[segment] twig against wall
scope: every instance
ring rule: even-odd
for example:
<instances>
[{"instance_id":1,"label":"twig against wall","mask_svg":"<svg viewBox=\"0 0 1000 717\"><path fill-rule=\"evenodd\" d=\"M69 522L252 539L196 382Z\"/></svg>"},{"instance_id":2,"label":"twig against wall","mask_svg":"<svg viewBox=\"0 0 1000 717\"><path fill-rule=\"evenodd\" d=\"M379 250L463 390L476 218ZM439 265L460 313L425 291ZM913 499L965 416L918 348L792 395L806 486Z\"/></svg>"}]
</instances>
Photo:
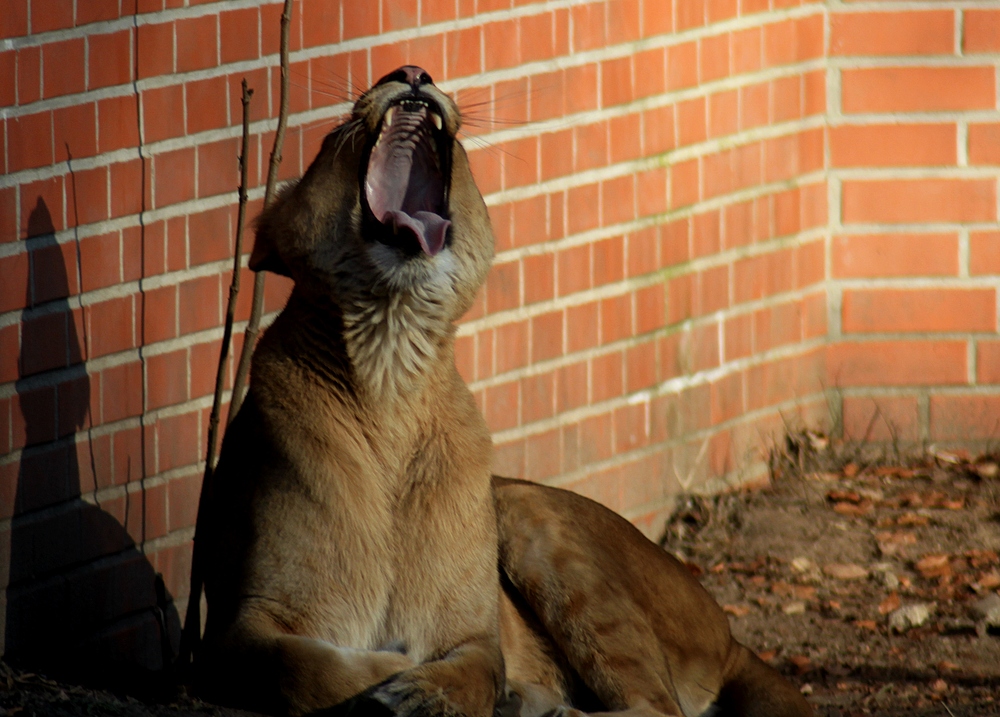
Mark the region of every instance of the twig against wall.
<instances>
[{"instance_id":1,"label":"twig against wall","mask_svg":"<svg viewBox=\"0 0 1000 717\"><path fill-rule=\"evenodd\" d=\"M240 162L239 204L232 279L228 298L227 311L216 379L212 411L209 424L208 443L206 462L206 479L215 468L218 430L228 357L230 347L238 294L240 289L241 265L246 218L248 173L247 150L249 139L249 103L254 91L248 87L245 77L242 81L242 93L243 129Z\"/></svg>"},{"instance_id":2,"label":"twig against wall","mask_svg":"<svg viewBox=\"0 0 1000 717\"><path fill-rule=\"evenodd\" d=\"M285 0L281 21L280 66L281 79L280 90L280 105L277 128L271 153L263 205L265 209L272 201L277 182L278 169L282 160L282 151L289 107L289 46L292 0ZM227 424L235 417L246 395L246 386L251 356L257 339L263 307L265 272L258 272L255 277L251 314L245 332L241 355L234 382Z\"/></svg>"},{"instance_id":3,"label":"twig against wall","mask_svg":"<svg viewBox=\"0 0 1000 717\"><path fill-rule=\"evenodd\" d=\"M249 129L249 92L244 78L243 85L243 143L240 160L241 182L239 195L240 205L234 261L234 278L231 287L210 426L206 464L196 521L190 589L177 666L181 671L188 668L201 635L200 606L204 580L198 538L203 531L207 498L211 495L215 460L215 452L225 368L235 311L242 257L242 239L245 225L247 172L246 157ZM277 171L280 166L289 105L289 47L292 0L285 0L281 21L280 65L281 89L278 125L271 153L264 202L265 209L272 200L277 181ZM263 307L264 273L259 271L255 278L252 307L233 387L227 425L237 413L245 395L250 359L257 337Z\"/></svg>"},{"instance_id":4,"label":"twig against wall","mask_svg":"<svg viewBox=\"0 0 1000 717\"><path fill-rule=\"evenodd\" d=\"M196 543L203 521L203 514L216 462L216 449L224 385L236 308L240 285L243 240L245 231L247 199L248 169L247 155L249 142L249 105L253 93L244 77L241 84L242 120L242 138L239 162L240 174L238 214L233 263L233 274L229 291L226 316L215 385L213 404L209 422L207 454L196 522ZM179 666L185 667L189 665L194 648L200 636L200 600L203 584L199 560L195 557L192 561L190 596L187 608L178 659Z\"/></svg>"}]
</instances>

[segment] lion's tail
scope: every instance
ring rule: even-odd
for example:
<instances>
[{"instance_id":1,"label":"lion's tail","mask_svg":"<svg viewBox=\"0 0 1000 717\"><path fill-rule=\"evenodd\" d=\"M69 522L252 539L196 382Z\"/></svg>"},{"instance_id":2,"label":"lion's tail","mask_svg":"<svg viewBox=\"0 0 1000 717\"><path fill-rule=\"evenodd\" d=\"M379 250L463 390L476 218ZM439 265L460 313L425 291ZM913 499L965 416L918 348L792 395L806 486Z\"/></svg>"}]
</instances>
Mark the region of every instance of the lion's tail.
<instances>
[{"instance_id":1,"label":"lion's tail","mask_svg":"<svg viewBox=\"0 0 1000 717\"><path fill-rule=\"evenodd\" d=\"M714 714L720 717L812 717L813 711L799 691L773 668L760 659L753 651L738 643L734 643L732 655L727 666L724 683L716 702Z\"/></svg>"}]
</instances>

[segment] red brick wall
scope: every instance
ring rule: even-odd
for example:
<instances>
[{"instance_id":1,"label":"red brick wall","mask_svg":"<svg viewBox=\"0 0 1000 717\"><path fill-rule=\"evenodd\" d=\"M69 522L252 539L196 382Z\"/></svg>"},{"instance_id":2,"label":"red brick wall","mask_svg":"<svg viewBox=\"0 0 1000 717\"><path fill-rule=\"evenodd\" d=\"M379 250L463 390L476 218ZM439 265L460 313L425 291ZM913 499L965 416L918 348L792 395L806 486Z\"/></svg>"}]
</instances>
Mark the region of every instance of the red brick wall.
<instances>
[{"instance_id":1,"label":"red brick wall","mask_svg":"<svg viewBox=\"0 0 1000 717\"><path fill-rule=\"evenodd\" d=\"M1000 10L946 3L902 12L887 4L881 12L857 12L848 6L829 15L828 175L831 192L828 298L832 307L828 364L829 382L842 388L844 430L850 437L863 437L868 430L875 439L898 437L912 441L979 442L1000 437L1000 353L997 341L997 291L1000 268L1000 234L997 222L997 174L1000 161L997 67L1000 56ZM876 406L887 420L871 420Z\"/></svg>"},{"instance_id":2,"label":"red brick wall","mask_svg":"<svg viewBox=\"0 0 1000 717\"><path fill-rule=\"evenodd\" d=\"M300 175L349 98L404 61L420 64L467 109L466 143L497 234L497 266L458 335L458 362L495 433L497 470L572 488L603 501L655 535L675 491L761 477L761 449L786 420L829 424L842 414L845 435L902 438L975 444L1000 434L1000 343L996 336L1000 237L998 218L1000 12L969 1L908 6L756 0L380 0L303 0L295 5L292 32L292 114L281 177ZM235 228L240 79L252 86L251 214L258 210L276 116L279 3L275 0L5 0L0 27L0 83L4 176L0 177L0 551L8 649L43 633L70 632L76 642L102 627L98 647L156 665L162 640L151 576L162 572L167 592L184 611L192 531ZM279 309L289 285L269 276L268 311ZM176 634L176 611L165 605L165 630ZM249 289L243 290L238 330L248 314ZM76 615L72 624L51 619L61 609Z\"/></svg>"}]
</instances>

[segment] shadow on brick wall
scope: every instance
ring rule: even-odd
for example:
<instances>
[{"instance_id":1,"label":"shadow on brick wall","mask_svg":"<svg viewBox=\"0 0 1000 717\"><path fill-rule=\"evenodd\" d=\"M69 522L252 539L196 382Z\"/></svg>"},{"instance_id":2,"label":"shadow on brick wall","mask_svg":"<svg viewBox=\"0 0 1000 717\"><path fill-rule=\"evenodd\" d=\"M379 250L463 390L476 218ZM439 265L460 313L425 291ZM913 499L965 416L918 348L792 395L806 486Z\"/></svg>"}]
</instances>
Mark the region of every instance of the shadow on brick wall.
<instances>
[{"instance_id":1,"label":"shadow on brick wall","mask_svg":"<svg viewBox=\"0 0 1000 717\"><path fill-rule=\"evenodd\" d=\"M56 244L51 216L43 198L38 199L28 221L28 235L35 246L31 257L16 390L23 420L24 450L19 470L12 526L3 659L19 666L66 678L138 689L173 660L179 636L179 618L163 582L120 521L101 507L97 491L109 481L93 476L95 444L90 422L91 386L84 362L86 341L79 334L68 298L76 278L68 276L63 253ZM104 494L123 516L143 515L130 501L143 501L143 491L128 492L121 486ZM89 484L85 501L81 483L81 466ZM78 443L75 435L84 428L88 437Z\"/></svg>"}]
</instances>

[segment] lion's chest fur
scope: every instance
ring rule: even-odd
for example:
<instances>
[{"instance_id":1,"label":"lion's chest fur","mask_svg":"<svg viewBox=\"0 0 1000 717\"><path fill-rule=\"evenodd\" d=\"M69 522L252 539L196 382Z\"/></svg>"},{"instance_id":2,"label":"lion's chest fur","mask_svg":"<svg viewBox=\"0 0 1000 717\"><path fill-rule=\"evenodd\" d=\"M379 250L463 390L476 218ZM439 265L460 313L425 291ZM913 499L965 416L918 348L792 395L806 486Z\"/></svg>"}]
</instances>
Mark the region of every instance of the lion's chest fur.
<instances>
[{"instance_id":1,"label":"lion's chest fur","mask_svg":"<svg viewBox=\"0 0 1000 717\"><path fill-rule=\"evenodd\" d=\"M311 635L345 647L374 649L402 645L418 662L435 653L453 635L461 635L492 615L483 587L495 583L496 531L489 482L490 437L476 407L450 362L429 371L426 387L376 403L332 389L294 358L278 350L254 366L260 380L252 393L262 425L255 450L267 453L250 469L257 471L248 516L246 569L243 590L260 609L282 613L274 616L297 634Z\"/></svg>"}]
</instances>

